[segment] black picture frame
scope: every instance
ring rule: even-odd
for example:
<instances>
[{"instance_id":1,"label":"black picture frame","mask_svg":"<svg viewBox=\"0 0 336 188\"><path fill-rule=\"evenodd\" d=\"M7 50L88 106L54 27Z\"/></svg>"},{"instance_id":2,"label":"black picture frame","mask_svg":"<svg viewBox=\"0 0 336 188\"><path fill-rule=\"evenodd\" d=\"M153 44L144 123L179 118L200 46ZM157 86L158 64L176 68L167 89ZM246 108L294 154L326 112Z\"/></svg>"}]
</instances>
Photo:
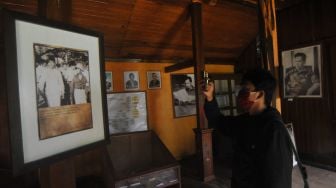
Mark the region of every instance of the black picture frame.
<instances>
[{"instance_id":1,"label":"black picture frame","mask_svg":"<svg viewBox=\"0 0 336 188\"><path fill-rule=\"evenodd\" d=\"M311 45L295 48L281 51L281 63L282 67L281 72L282 78L282 82L283 98L322 98L323 94L322 75L322 53L321 55L322 48L321 44L315 44Z\"/></svg>"},{"instance_id":2,"label":"black picture frame","mask_svg":"<svg viewBox=\"0 0 336 188\"><path fill-rule=\"evenodd\" d=\"M7 87L6 85L9 120L9 137L12 166L12 171L14 175L18 175L30 170L41 167L94 148L109 143L108 123L106 101L103 35L95 31L44 19L29 15L12 11L4 10L4 16L5 60ZM93 118L89 121L83 123L92 124L89 128L81 129L74 131L69 131L53 136L49 136L43 139L40 138L41 116L40 111L42 108L38 107L37 80L36 66L39 62L36 58L36 52L34 48L35 44L40 44L51 46L49 49L78 49L86 51L88 55L87 64L87 71L89 75L88 86L89 94L85 104L72 103L64 106L48 106L47 109L51 109L52 113L48 114L51 119L65 117L70 114L79 117L82 105L89 106L89 111ZM70 122L58 121L61 123L54 126L70 125ZM76 50L70 51L72 53L76 53ZM84 60L79 63L84 65ZM48 61L53 58L47 57ZM56 70L55 66L52 70Z\"/></svg>"},{"instance_id":3,"label":"black picture frame","mask_svg":"<svg viewBox=\"0 0 336 188\"><path fill-rule=\"evenodd\" d=\"M173 109L174 113L174 118L177 118L189 116L196 115L196 96L195 85L194 74L190 74L186 73L185 74L181 73L182 74L171 74L171 84Z\"/></svg>"}]
</instances>

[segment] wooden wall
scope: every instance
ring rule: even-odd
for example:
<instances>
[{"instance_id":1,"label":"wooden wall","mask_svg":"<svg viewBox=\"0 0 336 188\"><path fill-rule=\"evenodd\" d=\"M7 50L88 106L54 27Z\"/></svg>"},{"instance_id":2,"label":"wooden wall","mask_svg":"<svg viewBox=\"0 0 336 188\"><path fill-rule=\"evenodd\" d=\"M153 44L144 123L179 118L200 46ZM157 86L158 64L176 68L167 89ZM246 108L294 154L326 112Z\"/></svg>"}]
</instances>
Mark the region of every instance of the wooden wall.
<instances>
[{"instance_id":1,"label":"wooden wall","mask_svg":"<svg viewBox=\"0 0 336 188\"><path fill-rule=\"evenodd\" d=\"M292 101L282 99L282 113L286 122L293 122L298 149L305 161L326 167L330 167L336 169L336 97L336 45L336 1L332 0L323 0L317 1L311 0L297 1L291 4L289 0L285 0L282 5L278 7L277 14L279 52L280 54L282 50L312 45L313 44L322 44L322 76L323 98L296 98Z\"/></svg>"},{"instance_id":2,"label":"wooden wall","mask_svg":"<svg viewBox=\"0 0 336 188\"><path fill-rule=\"evenodd\" d=\"M195 153L195 141L194 143L195 136L193 130L196 126L196 116L190 116L179 118L174 118L173 111L173 107L170 74L187 73L193 73L193 68L187 68L171 73L164 73L164 67L171 65L170 63L136 63L114 62L106 62L106 71L112 71L113 77L113 92L120 92L124 91L123 84L123 71L139 71L140 85L140 91L146 91L147 95L148 119L149 128L155 131L163 142L168 148L175 158L179 159ZM161 71L162 83L162 88L153 90L147 88L147 77L146 72L154 70ZM233 65L207 65L206 70L211 73L233 73Z\"/></svg>"}]
</instances>

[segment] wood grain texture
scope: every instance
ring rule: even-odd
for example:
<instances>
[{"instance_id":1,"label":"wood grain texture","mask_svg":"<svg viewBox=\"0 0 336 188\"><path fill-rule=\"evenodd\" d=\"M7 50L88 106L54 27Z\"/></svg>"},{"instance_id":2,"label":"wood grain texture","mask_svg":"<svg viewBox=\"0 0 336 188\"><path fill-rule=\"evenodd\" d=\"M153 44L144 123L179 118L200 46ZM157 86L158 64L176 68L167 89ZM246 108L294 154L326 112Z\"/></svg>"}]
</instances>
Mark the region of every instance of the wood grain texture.
<instances>
[{"instance_id":1,"label":"wood grain texture","mask_svg":"<svg viewBox=\"0 0 336 188\"><path fill-rule=\"evenodd\" d=\"M304 160L309 158L310 162L326 166L336 166L336 139L335 134L336 130L335 93L336 57L336 25L334 24L336 20L336 14L332 10L335 5L335 1L329 0L321 1L302 1L284 9L278 11L278 18L279 50L280 55L282 50L290 49L318 44L322 44L322 88L323 98L294 98L293 101L285 99L282 100L282 114L286 122L293 122L298 150L304 157Z\"/></svg>"}]
</instances>

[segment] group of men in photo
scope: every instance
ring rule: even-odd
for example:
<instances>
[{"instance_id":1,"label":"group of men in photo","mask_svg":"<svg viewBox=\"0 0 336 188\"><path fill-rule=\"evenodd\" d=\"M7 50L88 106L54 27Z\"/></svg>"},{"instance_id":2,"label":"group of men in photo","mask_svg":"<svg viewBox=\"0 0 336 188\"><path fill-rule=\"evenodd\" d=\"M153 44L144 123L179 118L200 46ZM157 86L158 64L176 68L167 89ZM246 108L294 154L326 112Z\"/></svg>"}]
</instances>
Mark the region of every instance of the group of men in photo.
<instances>
[{"instance_id":1,"label":"group of men in photo","mask_svg":"<svg viewBox=\"0 0 336 188\"><path fill-rule=\"evenodd\" d=\"M90 102L89 72L88 52L64 48L58 48L41 44L34 44L35 66L38 108L49 107L57 107L66 105L81 104Z\"/></svg>"}]
</instances>

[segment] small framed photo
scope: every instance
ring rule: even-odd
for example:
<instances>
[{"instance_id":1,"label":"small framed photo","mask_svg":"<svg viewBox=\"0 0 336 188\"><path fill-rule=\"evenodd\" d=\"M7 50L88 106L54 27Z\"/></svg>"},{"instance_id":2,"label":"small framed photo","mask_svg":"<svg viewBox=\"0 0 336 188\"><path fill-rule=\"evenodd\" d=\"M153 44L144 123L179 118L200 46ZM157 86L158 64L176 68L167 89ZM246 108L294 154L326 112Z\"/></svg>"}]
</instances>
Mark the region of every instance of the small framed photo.
<instances>
[{"instance_id":1,"label":"small framed photo","mask_svg":"<svg viewBox=\"0 0 336 188\"><path fill-rule=\"evenodd\" d=\"M194 74L172 74L171 77L172 95L174 110L174 117L178 118L181 117L193 115L197 114L196 113L196 98L195 85Z\"/></svg>"},{"instance_id":2,"label":"small framed photo","mask_svg":"<svg viewBox=\"0 0 336 188\"><path fill-rule=\"evenodd\" d=\"M112 92L113 90L113 79L112 72L105 72L106 84L106 92Z\"/></svg>"},{"instance_id":3,"label":"small framed photo","mask_svg":"<svg viewBox=\"0 0 336 188\"><path fill-rule=\"evenodd\" d=\"M282 51L282 64L283 86L283 94L284 98L288 98L297 97L301 98L314 97L322 97L322 90L321 59L321 45L314 45L310 46Z\"/></svg>"},{"instance_id":4,"label":"small framed photo","mask_svg":"<svg viewBox=\"0 0 336 188\"><path fill-rule=\"evenodd\" d=\"M124 89L127 90L138 90L139 88L139 76L138 71L128 71L124 72Z\"/></svg>"},{"instance_id":5,"label":"small framed photo","mask_svg":"<svg viewBox=\"0 0 336 188\"><path fill-rule=\"evenodd\" d=\"M12 162L14 174L20 174L27 170L38 168L43 164L49 164L95 147L99 144L106 144L109 138L108 129L106 101L106 93L104 89L104 74L103 37L100 33L28 15L14 12L6 11L5 16L5 45L7 80L9 123Z\"/></svg>"},{"instance_id":6,"label":"small framed photo","mask_svg":"<svg viewBox=\"0 0 336 188\"><path fill-rule=\"evenodd\" d=\"M161 88L161 76L160 71L148 71L147 74L147 78L148 88L151 89L157 89Z\"/></svg>"}]
</instances>

